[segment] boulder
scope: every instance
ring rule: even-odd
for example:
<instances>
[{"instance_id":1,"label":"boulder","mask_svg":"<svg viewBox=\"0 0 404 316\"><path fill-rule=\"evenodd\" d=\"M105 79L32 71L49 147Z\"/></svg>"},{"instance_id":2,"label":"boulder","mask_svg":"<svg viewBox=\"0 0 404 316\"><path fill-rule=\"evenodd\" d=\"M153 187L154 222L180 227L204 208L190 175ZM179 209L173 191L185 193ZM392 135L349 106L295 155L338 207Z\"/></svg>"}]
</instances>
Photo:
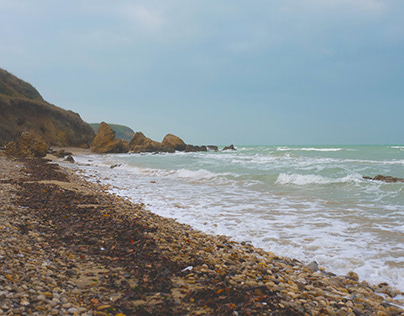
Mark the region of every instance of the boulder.
<instances>
[{"instance_id":1,"label":"boulder","mask_svg":"<svg viewBox=\"0 0 404 316\"><path fill-rule=\"evenodd\" d=\"M161 143L162 149L166 148L169 150L179 151L183 151L186 149L186 145L182 139L176 136L171 134L167 134Z\"/></svg>"},{"instance_id":2,"label":"boulder","mask_svg":"<svg viewBox=\"0 0 404 316\"><path fill-rule=\"evenodd\" d=\"M217 152L218 150L218 146L212 145L208 145L207 148L209 150Z\"/></svg>"},{"instance_id":3,"label":"boulder","mask_svg":"<svg viewBox=\"0 0 404 316\"><path fill-rule=\"evenodd\" d=\"M109 125L104 122L102 122L99 127L96 137L95 137L91 146L91 151L95 153L127 153L129 150L129 145L127 141L120 139L116 139L115 132Z\"/></svg>"},{"instance_id":4,"label":"boulder","mask_svg":"<svg viewBox=\"0 0 404 316\"><path fill-rule=\"evenodd\" d=\"M17 143L13 142L9 142L5 147L5 152L7 156L12 157L18 157L20 152L19 151L19 147Z\"/></svg>"},{"instance_id":5,"label":"boulder","mask_svg":"<svg viewBox=\"0 0 404 316\"><path fill-rule=\"evenodd\" d=\"M234 150L235 152L236 149L232 143L230 146L227 146L222 149L224 150Z\"/></svg>"},{"instance_id":6,"label":"boulder","mask_svg":"<svg viewBox=\"0 0 404 316\"><path fill-rule=\"evenodd\" d=\"M23 132L20 137L18 143L14 142L9 142L6 146L6 155L14 157L45 157L48 151L48 145L34 136L32 133L27 132Z\"/></svg>"},{"instance_id":7,"label":"boulder","mask_svg":"<svg viewBox=\"0 0 404 316\"><path fill-rule=\"evenodd\" d=\"M363 176L363 178L367 180L371 180L382 181L388 183L404 183L404 178L399 178L390 176L376 175L376 176L372 178L373 177Z\"/></svg>"}]
</instances>

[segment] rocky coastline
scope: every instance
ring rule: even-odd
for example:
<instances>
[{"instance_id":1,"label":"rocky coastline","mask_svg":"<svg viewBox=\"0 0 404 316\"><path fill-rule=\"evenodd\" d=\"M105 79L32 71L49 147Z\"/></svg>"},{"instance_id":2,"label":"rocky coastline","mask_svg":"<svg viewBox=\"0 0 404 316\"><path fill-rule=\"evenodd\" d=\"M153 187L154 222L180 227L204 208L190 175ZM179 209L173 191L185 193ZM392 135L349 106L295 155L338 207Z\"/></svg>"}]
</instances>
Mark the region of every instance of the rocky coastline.
<instances>
[{"instance_id":1,"label":"rocky coastline","mask_svg":"<svg viewBox=\"0 0 404 316\"><path fill-rule=\"evenodd\" d=\"M372 285L360 280L353 271L346 276L337 276L314 263L305 263L256 248L248 244L237 243L224 236L207 235L170 219L163 218L148 211L144 205L131 203L119 196L107 193L107 187L88 182L82 177L46 159L8 158L0 155L0 206L0 315L267 315L404 315L402 293L386 284Z\"/></svg>"}]
</instances>

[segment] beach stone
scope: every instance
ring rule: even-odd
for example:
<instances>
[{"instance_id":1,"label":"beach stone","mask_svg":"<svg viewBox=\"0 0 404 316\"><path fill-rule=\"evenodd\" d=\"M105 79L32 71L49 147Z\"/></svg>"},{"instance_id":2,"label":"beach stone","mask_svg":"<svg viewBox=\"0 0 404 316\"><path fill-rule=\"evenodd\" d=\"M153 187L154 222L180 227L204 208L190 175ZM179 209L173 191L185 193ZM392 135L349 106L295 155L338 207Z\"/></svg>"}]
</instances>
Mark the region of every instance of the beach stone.
<instances>
[{"instance_id":1,"label":"beach stone","mask_svg":"<svg viewBox=\"0 0 404 316\"><path fill-rule=\"evenodd\" d=\"M305 266L306 269L309 269L307 270L313 273L319 270L319 267L317 262L315 261L314 261L310 263Z\"/></svg>"},{"instance_id":2,"label":"beach stone","mask_svg":"<svg viewBox=\"0 0 404 316\"><path fill-rule=\"evenodd\" d=\"M38 295L37 298L38 301L46 301L46 297L45 296L41 294L42 295Z\"/></svg>"},{"instance_id":3,"label":"beach stone","mask_svg":"<svg viewBox=\"0 0 404 316\"><path fill-rule=\"evenodd\" d=\"M73 314L78 313L78 309L73 307L71 309L70 307L67 311L69 314Z\"/></svg>"},{"instance_id":4,"label":"beach stone","mask_svg":"<svg viewBox=\"0 0 404 316\"><path fill-rule=\"evenodd\" d=\"M359 279L359 278L358 274L352 271L351 271L349 272L348 272L347 276L350 278L355 280L356 281L360 280Z\"/></svg>"}]
</instances>

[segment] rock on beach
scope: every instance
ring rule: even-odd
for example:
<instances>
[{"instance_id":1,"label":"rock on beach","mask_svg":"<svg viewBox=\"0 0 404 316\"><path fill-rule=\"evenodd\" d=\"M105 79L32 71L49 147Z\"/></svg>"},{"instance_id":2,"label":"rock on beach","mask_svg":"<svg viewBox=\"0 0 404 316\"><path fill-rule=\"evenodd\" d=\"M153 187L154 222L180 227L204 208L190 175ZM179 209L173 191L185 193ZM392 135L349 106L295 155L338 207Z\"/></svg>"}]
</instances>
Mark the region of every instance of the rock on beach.
<instances>
[{"instance_id":1,"label":"rock on beach","mask_svg":"<svg viewBox=\"0 0 404 316\"><path fill-rule=\"evenodd\" d=\"M1 193L0 232L0 315L232 315L403 315L404 302L397 299L403 294L385 284L373 285L359 279L354 272L341 277L327 271L315 262L305 263L233 241L227 237L207 235L190 227L151 213L141 204L134 204L117 195L106 193L106 186L90 183L68 169L62 170L57 164L45 159L12 159L0 156Z\"/></svg>"}]
</instances>

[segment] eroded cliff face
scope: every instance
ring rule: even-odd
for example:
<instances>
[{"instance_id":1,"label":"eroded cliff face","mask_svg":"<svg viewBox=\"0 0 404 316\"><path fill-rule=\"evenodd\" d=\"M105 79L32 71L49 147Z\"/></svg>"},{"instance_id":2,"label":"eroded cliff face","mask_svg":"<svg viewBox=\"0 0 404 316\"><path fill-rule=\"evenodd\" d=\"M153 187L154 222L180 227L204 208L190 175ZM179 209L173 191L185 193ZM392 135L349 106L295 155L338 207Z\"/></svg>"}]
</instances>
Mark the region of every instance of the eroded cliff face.
<instances>
[{"instance_id":1,"label":"eroded cliff face","mask_svg":"<svg viewBox=\"0 0 404 316\"><path fill-rule=\"evenodd\" d=\"M23 132L30 132L51 146L67 146L88 148L91 144L95 136L93 129L76 113L62 109L45 101L39 93L33 86L0 68L0 147L11 141L16 141Z\"/></svg>"}]
</instances>

